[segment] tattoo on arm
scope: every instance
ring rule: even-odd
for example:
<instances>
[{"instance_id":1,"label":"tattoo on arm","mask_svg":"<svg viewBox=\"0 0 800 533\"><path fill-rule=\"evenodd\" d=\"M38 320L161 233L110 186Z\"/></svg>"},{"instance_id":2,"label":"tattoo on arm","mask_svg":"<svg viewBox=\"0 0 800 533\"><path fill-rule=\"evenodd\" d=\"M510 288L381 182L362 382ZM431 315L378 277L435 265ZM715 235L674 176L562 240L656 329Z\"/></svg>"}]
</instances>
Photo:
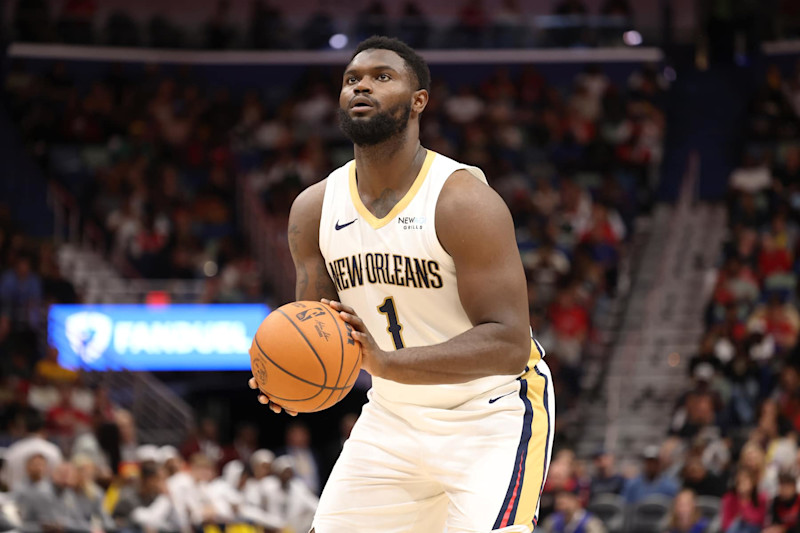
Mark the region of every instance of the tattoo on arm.
<instances>
[{"instance_id":1,"label":"tattoo on arm","mask_svg":"<svg viewBox=\"0 0 800 533\"><path fill-rule=\"evenodd\" d=\"M326 298L334 300L339 298L326 267L324 260L320 257L316 267L307 264L300 256L300 250L299 239L302 232L297 224L292 224L288 230L288 237L290 249L295 263L297 276L295 296L297 300L317 300L321 298ZM309 274L309 266L312 272ZM311 292L309 289L311 284Z\"/></svg>"},{"instance_id":2,"label":"tattoo on arm","mask_svg":"<svg viewBox=\"0 0 800 533\"><path fill-rule=\"evenodd\" d=\"M335 288L323 260L318 264L318 268L315 286L318 296L333 300L338 300L338 294Z\"/></svg>"},{"instance_id":3,"label":"tattoo on arm","mask_svg":"<svg viewBox=\"0 0 800 533\"><path fill-rule=\"evenodd\" d=\"M309 278L305 264L299 259L298 254L299 248L298 239L301 232L299 228L295 223L289 227L288 234L289 245L296 267L296 274L297 278L296 285L296 298L302 299L302 295L304 295L308 286Z\"/></svg>"}]
</instances>

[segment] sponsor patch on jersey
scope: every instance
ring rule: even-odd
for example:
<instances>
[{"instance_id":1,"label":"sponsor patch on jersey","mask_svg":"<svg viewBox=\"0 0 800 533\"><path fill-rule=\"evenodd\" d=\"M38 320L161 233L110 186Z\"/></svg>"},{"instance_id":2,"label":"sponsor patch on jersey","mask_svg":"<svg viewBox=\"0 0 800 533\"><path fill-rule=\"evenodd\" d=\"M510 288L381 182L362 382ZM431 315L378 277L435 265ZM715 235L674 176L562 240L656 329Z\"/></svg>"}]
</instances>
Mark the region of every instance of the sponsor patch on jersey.
<instances>
[{"instance_id":1,"label":"sponsor patch on jersey","mask_svg":"<svg viewBox=\"0 0 800 533\"><path fill-rule=\"evenodd\" d=\"M423 229L424 225L427 221L425 216L402 216L397 218L397 222L401 225L403 230L419 230Z\"/></svg>"}]
</instances>

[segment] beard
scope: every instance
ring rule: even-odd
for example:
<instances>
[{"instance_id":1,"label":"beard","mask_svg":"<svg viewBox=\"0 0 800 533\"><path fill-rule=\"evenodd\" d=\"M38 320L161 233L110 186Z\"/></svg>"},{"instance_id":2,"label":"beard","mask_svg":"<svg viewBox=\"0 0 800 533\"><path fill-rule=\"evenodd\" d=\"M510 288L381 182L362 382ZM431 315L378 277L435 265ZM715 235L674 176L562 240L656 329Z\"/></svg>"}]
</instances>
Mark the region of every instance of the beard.
<instances>
[{"instance_id":1,"label":"beard","mask_svg":"<svg viewBox=\"0 0 800 533\"><path fill-rule=\"evenodd\" d=\"M355 119L351 117L345 109L338 109L339 125L345 136L358 146L374 146L404 132L407 128L411 109L410 103L406 104L399 104L392 108L385 111L376 111L372 117Z\"/></svg>"}]
</instances>

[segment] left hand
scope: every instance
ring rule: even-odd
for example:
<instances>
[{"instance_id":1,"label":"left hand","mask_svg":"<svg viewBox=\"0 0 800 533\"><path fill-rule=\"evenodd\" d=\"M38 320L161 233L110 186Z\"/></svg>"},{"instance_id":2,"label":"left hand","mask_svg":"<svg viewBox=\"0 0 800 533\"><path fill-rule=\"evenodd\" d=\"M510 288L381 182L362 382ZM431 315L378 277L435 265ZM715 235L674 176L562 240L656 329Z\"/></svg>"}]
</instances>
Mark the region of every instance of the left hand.
<instances>
[{"instance_id":1,"label":"left hand","mask_svg":"<svg viewBox=\"0 0 800 533\"><path fill-rule=\"evenodd\" d=\"M366 370L371 376L384 377L385 367L388 357L388 353L379 347L372 336L367 329L362 319L356 314L354 309L337 301L333 301L325 299L321 299L322 303L328 305L333 309L338 312L340 317L352 327L351 337L361 345L362 363L362 369Z\"/></svg>"}]
</instances>

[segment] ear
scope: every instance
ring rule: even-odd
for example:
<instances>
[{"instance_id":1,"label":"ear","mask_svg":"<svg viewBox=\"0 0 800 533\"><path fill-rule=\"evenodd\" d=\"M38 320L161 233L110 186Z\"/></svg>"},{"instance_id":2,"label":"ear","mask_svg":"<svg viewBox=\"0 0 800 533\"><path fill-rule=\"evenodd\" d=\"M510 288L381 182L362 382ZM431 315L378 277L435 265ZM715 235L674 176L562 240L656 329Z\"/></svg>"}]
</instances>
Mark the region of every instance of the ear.
<instances>
[{"instance_id":1,"label":"ear","mask_svg":"<svg viewBox=\"0 0 800 533\"><path fill-rule=\"evenodd\" d=\"M414 92L412 96L411 110L418 115L422 113L427 105L429 99L429 95L428 91L424 89L421 89Z\"/></svg>"}]
</instances>

